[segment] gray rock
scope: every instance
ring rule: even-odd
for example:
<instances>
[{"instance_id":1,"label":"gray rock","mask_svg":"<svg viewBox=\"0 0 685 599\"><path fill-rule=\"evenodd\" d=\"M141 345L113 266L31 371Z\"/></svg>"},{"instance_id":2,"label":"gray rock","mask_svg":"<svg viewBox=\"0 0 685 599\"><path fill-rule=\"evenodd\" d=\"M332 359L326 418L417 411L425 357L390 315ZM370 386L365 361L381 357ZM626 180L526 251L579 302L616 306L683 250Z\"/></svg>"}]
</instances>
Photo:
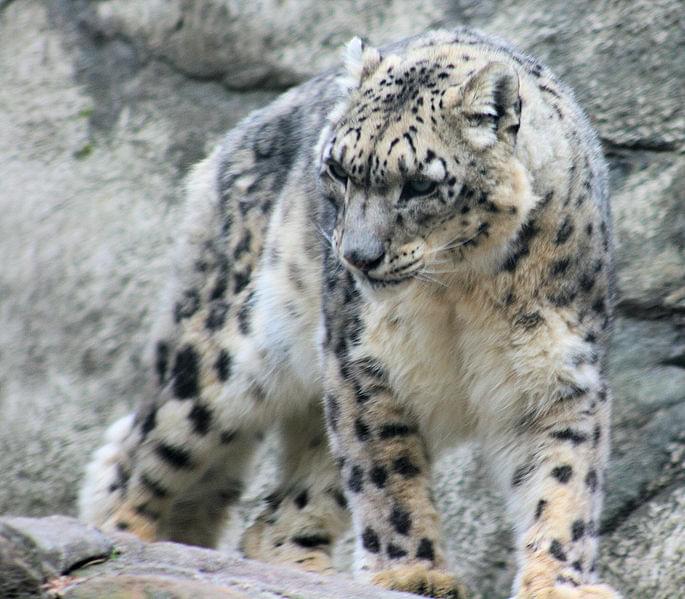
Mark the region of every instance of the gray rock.
<instances>
[{"instance_id":1,"label":"gray rock","mask_svg":"<svg viewBox=\"0 0 685 599\"><path fill-rule=\"evenodd\" d=\"M45 576L42 566L35 556L20 549L15 542L15 535L0 524L0 596L4 598L21 598L30 599L42 597L41 587Z\"/></svg>"},{"instance_id":2,"label":"gray rock","mask_svg":"<svg viewBox=\"0 0 685 599\"><path fill-rule=\"evenodd\" d=\"M140 599L151 597L163 599L249 599L253 597L275 598L277 596L267 592L252 595L248 595L240 591L201 582L171 579L165 576L156 576L142 575L134 576L117 574L113 576L102 575L82 580L55 581L60 585L62 599L100 599L104 597L111 599Z\"/></svg>"},{"instance_id":3,"label":"gray rock","mask_svg":"<svg viewBox=\"0 0 685 599\"><path fill-rule=\"evenodd\" d=\"M629 155L623 154L614 155L615 179L620 179L621 185L613 197L613 206L616 229L618 281L622 303L630 307L645 309L660 307L666 310L682 311L685 306L685 213L683 209L685 170L685 156L672 153L633 152Z\"/></svg>"},{"instance_id":4,"label":"gray rock","mask_svg":"<svg viewBox=\"0 0 685 599\"><path fill-rule=\"evenodd\" d=\"M321 4L315 0L301 0L297 10L276 0L234 4L225 0L203 0L192 3L155 1L149 2L100 2L88 19L93 28L109 37L121 36L134 41L141 52L166 59L182 71L194 76L224 81L228 86L240 89L282 87L298 83L337 63L340 46L354 35L363 34L379 45L446 22L474 25L514 40L555 67L557 73L576 88L579 98L593 116L603 136L614 144L658 148L680 148L685 141L685 115L678 99L685 73L685 66L679 58L683 48L680 4L674 0L656 3L643 0L600 12L592 1L576 2L529 0L524 4L511 0L503 2L433 1L355 2L353 11L344 3Z\"/></svg>"},{"instance_id":5,"label":"gray rock","mask_svg":"<svg viewBox=\"0 0 685 599\"><path fill-rule=\"evenodd\" d=\"M685 112L679 99L682 94L682 82L685 78L685 64L679 59L684 47L681 3L676 0L641 0L613 5L598 5L590 0L569 3L562 0L528 0L524 3L508 0L498 4L498 11L482 25L488 30L510 38L554 67L556 73L573 87L579 100L589 113L602 138L613 145L635 148L667 150L682 148L685 141Z\"/></svg>"},{"instance_id":6,"label":"gray rock","mask_svg":"<svg viewBox=\"0 0 685 599\"><path fill-rule=\"evenodd\" d=\"M11 530L14 538L23 537L23 548L31 547L31 552L42 565L43 569L50 572L62 574L70 571L76 567L93 559L109 556L113 549L113 543L96 529L64 516L53 516L40 519L21 517L12 517L0 519L0 524L8 535Z\"/></svg>"},{"instance_id":7,"label":"gray rock","mask_svg":"<svg viewBox=\"0 0 685 599\"><path fill-rule=\"evenodd\" d=\"M226 0L206 0L190 3L179 0L167 1L155 0L147 2L100 2L89 17L91 26L107 37L123 36L134 41L141 52L167 60L181 71L192 76L217 80L234 89L282 88L298 83L339 62L341 47L355 35L363 34L378 43L393 41L434 25L443 17L447 2L416 2L408 0L380 3L370 0L355 2L353 6L343 2L323 3L316 0L301 0L294 11L292 4L271 0L261 0L254 2L230 2Z\"/></svg>"},{"instance_id":8,"label":"gray rock","mask_svg":"<svg viewBox=\"0 0 685 599\"><path fill-rule=\"evenodd\" d=\"M72 518L53 517L41 519L21 518L0 518L0 587L3 599L39 597L50 591L65 599L153 597L165 597L177 599L239 599L256 598L273 599L295 597L306 599L399 599L413 597L408 594L391 592L353 582L342 576L323 577L284 567L271 566L215 551L170 543L145 544L129 534L116 534L110 539Z\"/></svg>"},{"instance_id":9,"label":"gray rock","mask_svg":"<svg viewBox=\"0 0 685 599\"><path fill-rule=\"evenodd\" d=\"M606 555L605 573L608 579L615 581L616 585L628 590L630 598L673 599L683 596L685 585L685 488L681 487L657 496L654 500L644 505L628 520L604 541L603 550ZM683 452L679 451L679 458L682 468Z\"/></svg>"},{"instance_id":10,"label":"gray rock","mask_svg":"<svg viewBox=\"0 0 685 599\"><path fill-rule=\"evenodd\" d=\"M89 576L103 571L119 575L161 575L179 578L191 577L196 580L238 589L250 597L287 597L296 596L310 599L343 598L396 599L416 597L410 594L391 592L354 582L347 576L320 576L285 567L268 565L215 551L169 543L159 543L145 544L130 535L114 535L117 558L110 563L97 564L85 571Z\"/></svg>"},{"instance_id":11,"label":"gray rock","mask_svg":"<svg viewBox=\"0 0 685 599\"><path fill-rule=\"evenodd\" d=\"M121 66L119 43L102 42L88 59L95 42L72 30L68 12L56 12L60 4L31 1L9 4L0 17L0 211L0 233L3 261L0 277L0 413L0 469L7 484L0 485L0 512L19 514L73 513L78 478L106 423L136 401L142 378L138 368L157 296L169 269L167 250L172 243L182 174L239 118L274 96L270 93L227 94L219 84L191 81L159 62L139 66L139 70ZM118 84L98 84L109 72Z\"/></svg>"},{"instance_id":12,"label":"gray rock","mask_svg":"<svg viewBox=\"0 0 685 599\"><path fill-rule=\"evenodd\" d=\"M38 519L20 517L12 518L0 518L0 596L4 599L26 599L45 596L45 582L92 561L109 557L114 546L112 542L96 530L80 523L74 519L61 516L53 516L48 518Z\"/></svg>"}]
</instances>

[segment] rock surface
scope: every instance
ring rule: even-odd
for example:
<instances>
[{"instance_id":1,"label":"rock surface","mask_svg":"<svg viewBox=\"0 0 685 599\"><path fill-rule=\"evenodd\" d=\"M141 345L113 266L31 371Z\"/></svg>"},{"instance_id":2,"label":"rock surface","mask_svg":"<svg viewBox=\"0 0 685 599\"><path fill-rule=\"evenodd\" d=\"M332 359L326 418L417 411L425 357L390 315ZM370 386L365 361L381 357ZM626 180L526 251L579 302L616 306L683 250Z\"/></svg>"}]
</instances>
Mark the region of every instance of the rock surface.
<instances>
[{"instance_id":1,"label":"rock surface","mask_svg":"<svg viewBox=\"0 0 685 599\"><path fill-rule=\"evenodd\" d=\"M270 566L224 553L171 543L144 544L130 534L113 534L111 539L70 517L39 518L0 518L0 572L21 572L24 577L0 577L0 596L4 599L103 599L143 599L151 597L169 599L246 599L251 598L274 599L298 598L305 599L408 599L414 595L386 591L353 582L341 576L322 577L283 567Z\"/></svg>"},{"instance_id":2,"label":"rock surface","mask_svg":"<svg viewBox=\"0 0 685 599\"><path fill-rule=\"evenodd\" d=\"M81 470L107 424L137 401L142 378L140 362L159 292L169 268L168 254L181 201L180 183L189 166L202 157L228 127L285 88L337 63L340 43L359 32L378 44L440 24L463 23L506 37L544 60L573 87L600 132L611 169L620 294L610 373L615 396L614 445L602 531L601 574L629 597L663 599L683 596L685 564L685 213L685 111L682 100L685 41L680 0L636 0L629 3L547 0L370 1L323 3L310 0L235 2L228 0L164 1L0 0L0 446L0 513L35 516L57 513L72 514ZM452 566L483 599L506 597L513 570L510 541L499 498L489 491L478 452L467 446L445 455L435 477ZM28 529L11 520L0 528L0 577L28 590L65 567L58 551L50 561L30 550L9 561L18 534L24 543ZM271 481L273 447L267 447L261 476L253 481L223 544L229 552ZM139 596L145 596L144 570L129 574ZM272 569L250 565L255 577L272 577ZM341 567L349 561L349 540L338 553ZM253 592L228 585L225 593Z\"/></svg>"}]
</instances>

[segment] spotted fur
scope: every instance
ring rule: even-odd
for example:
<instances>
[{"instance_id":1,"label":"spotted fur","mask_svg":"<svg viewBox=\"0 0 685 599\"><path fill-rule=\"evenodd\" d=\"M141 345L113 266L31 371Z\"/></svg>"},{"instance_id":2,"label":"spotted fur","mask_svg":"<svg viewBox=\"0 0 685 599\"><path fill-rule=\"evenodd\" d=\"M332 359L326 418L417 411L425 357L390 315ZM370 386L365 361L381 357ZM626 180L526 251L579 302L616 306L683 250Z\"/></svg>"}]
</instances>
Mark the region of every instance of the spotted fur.
<instances>
[{"instance_id":1,"label":"spotted fur","mask_svg":"<svg viewBox=\"0 0 685 599\"><path fill-rule=\"evenodd\" d=\"M188 213L169 299L152 338L150 400L114 427L90 466L81 495L81 515L95 525L130 530L147 539L165 538L206 545L214 545L226 508L239 498L251 454L263 431L278 422L282 437L280 481L241 543L247 556L319 571L331 571L330 549L351 516L357 540L355 566L358 576L389 588L442 597L464 597L464 589L448 571L429 483L434 458L443 449L467 438L479 438L512 515L519 567L513 589L517 599L617 598L615 590L594 583L598 522L608 449L610 394L605 381L607 335L611 324L611 243L605 166L595 136L569 91L542 64L499 41L465 29L428 33L377 51L355 39L348 47L345 72L324 75L288 92L230 132L219 148L195 169L188 186Z\"/></svg>"}]
</instances>

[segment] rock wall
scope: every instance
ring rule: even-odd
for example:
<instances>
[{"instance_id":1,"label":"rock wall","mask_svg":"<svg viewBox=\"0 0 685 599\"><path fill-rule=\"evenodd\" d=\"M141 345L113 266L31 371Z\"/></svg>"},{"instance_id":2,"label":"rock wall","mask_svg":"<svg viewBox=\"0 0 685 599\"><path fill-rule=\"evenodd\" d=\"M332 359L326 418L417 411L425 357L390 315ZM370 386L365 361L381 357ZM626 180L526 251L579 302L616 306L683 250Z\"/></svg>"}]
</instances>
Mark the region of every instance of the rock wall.
<instances>
[{"instance_id":1,"label":"rock wall","mask_svg":"<svg viewBox=\"0 0 685 599\"><path fill-rule=\"evenodd\" d=\"M140 360L159 290L169 268L168 254L182 198L178 186L189 166L202 157L224 131L252 109L268 102L280 91L338 62L340 44L359 32L378 44L438 25L464 23L510 39L542 59L573 86L600 133L610 162L620 291L611 367L615 401L613 456L608 475L608 494L602 525L602 575L630 597L672 598L685 596L685 114L683 98L685 38L680 0L635 0L631 2L538 0L392 0L387 2L295 0L126 0L0 0L0 419L0 513L24 515L72 514L81 470L107 423L134 405L141 385ZM443 457L436 479L453 568L484 598L505 597L512 574L510 541L498 498L488 491L477 452L467 446ZM270 474L266 472L249 490L231 529L235 534L249 518ZM345 565L347 552L343 545L339 562Z\"/></svg>"}]
</instances>

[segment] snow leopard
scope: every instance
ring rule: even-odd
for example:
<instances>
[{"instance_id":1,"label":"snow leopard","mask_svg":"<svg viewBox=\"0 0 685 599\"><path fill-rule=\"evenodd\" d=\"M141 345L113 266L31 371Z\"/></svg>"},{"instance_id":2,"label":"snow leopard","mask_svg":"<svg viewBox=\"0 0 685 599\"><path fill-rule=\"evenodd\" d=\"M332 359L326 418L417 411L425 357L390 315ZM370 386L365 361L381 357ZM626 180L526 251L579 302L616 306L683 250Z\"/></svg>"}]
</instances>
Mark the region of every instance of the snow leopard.
<instances>
[{"instance_id":1,"label":"snow leopard","mask_svg":"<svg viewBox=\"0 0 685 599\"><path fill-rule=\"evenodd\" d=\"M251 457L267 429L280 435L279 481L239 544L246 557L325 573L332 572L331 547L351 523L355 535L354 572L361 581L427 596L465 598L467 591L447 563L431 481L432 466L442 451L464 441L477 441L512 521L517 567L512 593L518 599L616 599L620 593L596 580L598 527L609 447L611 394L607 384L607 343L612 321L612 257L607 172L597 137L569 89L540 62L500 40L466 28L430 32L378 49L355 37L346 47L345 65L295 87L236 126L187 179L186 219L180 224L173 272L150 337L149 383L136 410L113 424L89 465L79 499L82 518L107 530L127 530L146 540L164 539L215 547L229 508L238 501L254 466Z\"/></svg>"}]
</instances>

